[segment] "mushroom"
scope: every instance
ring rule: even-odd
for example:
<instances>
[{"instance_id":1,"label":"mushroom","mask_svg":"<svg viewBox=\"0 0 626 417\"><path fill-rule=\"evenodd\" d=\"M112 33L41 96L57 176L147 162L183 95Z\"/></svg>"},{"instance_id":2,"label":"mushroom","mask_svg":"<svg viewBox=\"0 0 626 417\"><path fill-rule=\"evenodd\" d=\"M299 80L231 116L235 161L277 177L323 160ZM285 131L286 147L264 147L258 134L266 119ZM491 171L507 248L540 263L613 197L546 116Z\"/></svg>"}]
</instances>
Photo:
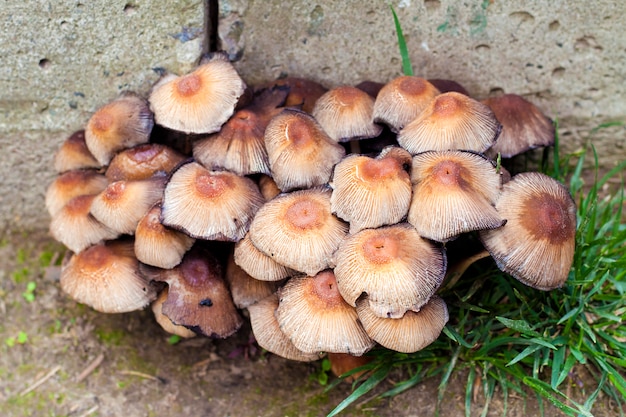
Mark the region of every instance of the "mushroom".
<instances>
[{"instance_id":1,"label":"mushroom","mask_svg":"<svg viewBox=\"0 0 626 417\"><path fill-rule=\"evenodd\" d=\"M56 153L54 159L54 169L59 173L80 169L87 169L91 168L96 169L100 168L100 164L90 152L85 143L85 130L78 130L66 139Z\"/></svg>"},{"instance_id":2,"label":"mushroom","mask_svg":"<svg viewBox=\"0 0 626 417\"><path fill-rule=\"evenodd\" d=\"M264 140L268 155L271 174L279 189L284 192L300 188L308 188L324 184L328 182L332 173L333 167L345 154L345 150L326 134L320 125L313 117L306 113L295 109L286 109L271 120L265 131Z\"/></svg>"},{"instance_id":3,"label":"mushroom","mask_svg":"<svg viewBox=\"0 0 626 417\"><path fill-rule=\"evenodd\" d=\"M448 92L435 97L427 108L416 118L405 126L399 133L397 139L399 144L413 155L430 150L467 150L479 152L484 152L494 144L502 127L489 107L465 95L454 92Z\"/></svg>"},{"instance_id":4,"label":"mushroom","mask_svg":"<svg viewBox=\"0 0 626 417\"><path fill-rule=\"evenodd\" d=\"M254 246L248 234L245 237L235 244L234 251L234 260L235 264L242 268L245 272L255 279L263 281L279 281L296 274L295 271L277 262L270 256L268 256Z\"/></svg>"},{"instance_id":5,"label":"mushroom","mask_svg":"<svg viewBox=\"0 0 626 417\"><path fill-rule=\"evenodd\" d=\"M374 346L374 342L368 337L357 318L356 309L345 302L338 290L334 273L330 270L325 270L314 276L301 276L291 278L279 292L279 304L275 314L281 329L293 343L296 348L306 353L328 352L341 353L348 353L358 356L362 355Z\"/></svg>"},{"instance_id":6,"label":"mushroom","mask_svg":"<svg viewBox=\"0 0 626 417\"><path fill-rule=\"evenodd\" d=\"M365 228L373 228L388 224L398 223L407 215L411 199L411 182L408 170L411 164L411 157L409 153L398 147L387 147L376 159L361 155L350 155L335 166L332 183L330 184L333 189L331 197L331 211L344 220L350 223L350 233L355 233Z\"/></svg>"},{"instance_id":7,"label":"mushroom","mask_svg":"<svg viewBox=\"0 0 626 417\"><path fill-rule=\"evenodd\" d=\"M90 118L85 129L85 139L88 149L101 165L108 165L115 153L123 149L148 142L154 123L153 116L145 99L134 93L126 92L115 100L97 110Z\"/></svg>"},{"instance_id":8,"label":"mushroom","mask_svg":"<svg viewBox=\"0 0 626 417\"><path fill-rule=\"evenodd\" d=\"M452 92L456 92L467 96L471 96L466 89L459 83L453 80L445 79L427 79L433 85L442 93Z\"/></svg>"},{"instance_id":9,"label":"mushroom","mask_svg":"<svg viewBox=\"0 0 626 417\"><path fill-rule=\"evenodd\" d=\"M527 285L540 290L549 290L561 287L566 281L573 262L575 249L576 219L576 205L565 186L544 174L533 172L519 173L503 186L503 190L496 204L496 208L502 217L508 220L502 228L480 232L480 238L500 269Z\"/></svg>"},{"instance_id":10,"label":"mushroom","mask_svg":"<svg viewBox=\"0 0 626 417\"><path fill-rule=\"evenodd\" d=\"M425 79L419 77L404 75L396 78L384 85L376 97L373 112L373 121L379 123L384 123L389 126L392 131L397 133L403 129L406 125L417 117L422 111L426 109L431 102L440 92L437 88Z\"/></svg>"},{"instance_id":11,"label":"mushroom","mask_svg":"<svg viewBox=\"0 0 626 417\"><path fill-rule=\"evenodd\" d=\"M305 353L296 348L286 335L281 330L275 315L276 310L279 304L278 295L275 293L268 296L256 303L248 306L252 331L256 340L260 347L284 358L291 360L307 362L314 361L320 358L320 352L315 352Z\"/></svg>"},{"instance_id":12,"label":"mushroom","mask_svg":"<svg viewBox=\"0 0 626 417\"><path fill-rule=\"evenodd\" d=\"M85 250L70 257L68 262L62 266L60 280L61 289L76 301L85 304L98 311L105 313L120 313L133 311L143 308L156 298L156 291L139 271L139 262L134 256L132 242L125 241L112 241L92 246Z\"/></svg>"},{"instance_id":13,"label":"mushroom","mask_svg":"<svg viewBox=\"0 0 626 417\"><path fill-rule=\"evenodd\" d=\"M256 279L251 276L244 270L235 263L233 253L228 258L225 277L230 289L233 300L236 307L241 309L246 308L256 303L270 295L276 292L283 281L264 281Z\"/></svg>"},{"instance_id":14,"label":"mushroom","mask_svg":"<svg viewBox=\"0 0 626 417\"><path fill-rule=\"evenodd\" d=\"M413 196L407 219L417 230L421 236L441 242L445 242L463 233L475 230L492 229L500 227L505 221L494 206L501 189L500 177L492 161L479 154L461 151L432 151L414 155L411 177L413 185Z\"/></svg>"},{"instance_id":15,"label":"mushroom","mask_svg":"<svg viewBox=\"0 0 626 417\"><path fill-rule=\"evenodd\" d=\"M347 86L332 88L318 99L312 111L312 115L319 123L327 134L334 140L340 142L376 137L381 133L382 127L373 122L374 99L365 92L355 87Z\"/></svg>"},{"instance_id":16,"label":"mushroom","mask_svg":"<svg viewBox=\"0 0 626 417\"><path fill-rule=\"evenodd\" d=\"M255 247L281 264L291 269L305 273L312 276L324 269L328 268L330 258L347 232L347 225L331 214L330 207L330 190L320 187L279 195L261 207L257 213L250 227L250 238Z\"/></svg>"},{"instance_id":17,"label":"mushroom","mask_svg":"<svg viewBox=\"0 0 626 417\"><path fill-rule=\"evenodd\" d=\"M168 296L168 289L166 286L159 294L156 300L151 303L151 308L157 322L167 333L179 336L183 338L191 338L196 336L196 333L189 329L183 326L174 324L167 316L162 313L162 308Z\"/></svg>"},{"instance_id":18,"label":"mushroom","mask_svg":"<svg viewBox=\"0 0 626 417\"><path fill-rule=\"evenodd\" d=\"M237 241L244 237L257 210L265 201L256 184L251 180L226 171L209 171L196 162L188 162L177 169L171 177L165 189L162 207L162 221L164 225L183 231L190 236L201 239L210 240Z\"/></svg>"},{"instance_id":19,"label":"mushroom","mask_svg":"<svg viewBox=\"0 0 626 417\"><path fill-rule=\"evenodd\" d=\"M76 196L97 194L104 190L109 183L108 179L97 171L92 169L87 169L83 170L76 170L68 171L58 176L48 187L45 197L45 205L50 215L53 216L59 211L72 199Z\"/></svg>"},{"instance_id":20,"label":"mushroom","mask_svg":"<svg viewBox=\"0 0 626 417\"><path fill-rule=\"evenodd\" d=\"M443 281L446 270L446 255L443 248L421 238L415 229L407 223L373 229L366 229L345 238L334 255L335 273L339 291L348 304L354 306L363 293L367 293L369 307L377 317L398 318L404 315L407 310L418 309L430 299Z\"/></svg>"},{"instance_id":21,"label":"mushroom","mask_svg":"<svg viewBox=\"0 0 626 417\"><path fill-rule=\"evenodd\" d=\"M113 157L104 175L111 181L126 180L142 180L150 178L159 172L170 173L176 166L182 162L185 158L182 154L167 146L153 143L135 146L120 152Z\"/></svg>"},{"instance_id":22,"label":"mushroom","mask_svg":"<svg viewBox=\"0 0 626 417\"><path fill-rule=\"evenodd\" d=\"M328 89L313 80L295 77L285 77L259 86L260 89L280 87L284 87L288 89L288 94L285 101L284 106L302 110L310 114L316 102Z\"/></svg>"},{"instance_id":23,"label":"mushroom","mask_svg":"<svg viewBox=\"0 0 626 417\"><path fill-rule=\"evenodd\" d=\"M149 98L150 105L157 123L168 128L188 133L212 133L218 131L233 113L239 97L243 94L246 86L228 59L226 53L214 53L192 72L184 76L167 75L156 83Z\"/></svg>"},{"instance_id":24,"label":"mushroom","mask_svg":"<svg viewBox=\"0 0 626 417\"><path fill-rule=\"evenodd\" d=\"M439 336L449 318L447 307L443 299L434 294L427 303L418 310L408 310L401 318L382 318L374 314L369 307L367 297L359 300L356 307L359 319L368 335L379 344L389 349L403 353L411 353L421 350L436 340Z\"/></svg>"}]
</instances>

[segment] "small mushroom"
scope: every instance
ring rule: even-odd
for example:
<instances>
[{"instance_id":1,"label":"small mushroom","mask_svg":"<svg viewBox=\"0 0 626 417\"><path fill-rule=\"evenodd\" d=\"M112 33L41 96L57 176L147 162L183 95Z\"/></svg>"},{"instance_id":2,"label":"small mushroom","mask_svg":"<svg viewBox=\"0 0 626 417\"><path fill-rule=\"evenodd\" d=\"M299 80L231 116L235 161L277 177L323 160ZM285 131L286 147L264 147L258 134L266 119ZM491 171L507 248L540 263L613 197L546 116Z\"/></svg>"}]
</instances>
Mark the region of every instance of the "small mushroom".
<instances>
[{"instance_id":1,"label":"small mushroom","mask_svg":"<svg viewBox=\"0 0 626 417\"><path fill-rule=\"evenodd\" d=\"M254 246L248 234L245 237L235 244L234 251L234 262L253 278L263 281L280 281L296 274L295 271L277 262L270 256L268 256Z\"/></svg>"},{"instance_id":2,"label":"small mushroom","mask_svg":"<svg viewBox=\"0 0 626 417\"><path fill-rule=\"evenodd\" d=\"M304 111L310 114L316 102L328 89L313 80L295 77L284 77L260 86L260 89L280 87L288 88L288 93L284 105L285 107L296 108Z\"/></svg>"},{"instance_id":3,"label":"small mushroom","mask_svg":"<svg viewBox=\"0 0 626 417\"><path fill-rule=\"evenodd\" d=\"M196 336L196 333L189 329L183 326L174 324L168 317L163 314L162 309L168 295L168 289L166 286L159 294L156 300L151 303L151 308L157 322L167 333L179 336L183 338L191 338Z\"/></svg>"},{"instance_id":4,"label":"small mushroom","mask_svg":"<svg viewBox=\"0 0 626 417\"><path fill-rule=\"evenodd\" d=\"M233 113L240 96L244 93L246 86L228 59L225 53L214 53L192 72L183 76L167 75L156 83L149 98L150 106L154 114L156 123L172 129L187 133L212 133L218 131Z\"/></svg>"},{"instance_id":5,"label":"small mushroom","mask_svg":"<svg viewBox=\"0 0 626 417\"><path fill-rule=\"evenodd\" d=\"M54 169L59 173L81 169L97 169L101 167L100 163L96 160L87 147L85 140L85 130L80 130L75 132L65 140L55 155L54 160Z\"/></svg>"},{"instance_id":6,"label":"small mushroom","mask_svg":"<svg viewBox=\"0 0 626 417\"><path fill-rule=\"evenodd\" d=\"M442 93L452 92L456 92L465 95L469 97L470 95L468 91L459 83L453 80L445 79L427 79L433 85Z\"/></svg>"},{"instance_id":7,"label":"small mushroom","mask_svg":"<svg viewBox=\"0 0 626 417\"><path fill-rule=\"evenodd\" d=\"M235 263L233 253L228 258L225 277L229 287L235 306L241 309L246 308L256 303L270 295L275 293L283 281L264 281L256 279L251 276L244 270Z\"/></svg>"},{"instance_id":8,"label":"small mushroom","mask_svg":"<svg viewBox=\"0 0 626 417\"><path fill-rule=\"evenodd\" d=\"M576 226L576 205L565 186L548 176L534 171L516 175L504 185L502 193L496 204L496 208L502 217L508 220L502 228L480 232L481 239L500 269L527 285L540 290L550 290L561 287L566 281L574 259Z\"/></svg>"},{"instance_id":9,"label":"small mushroom","mask_svg":"<svg viewBox=\"0 0 626 417\"><path fill-rule=\"evenodd\" d=\"M171 148L164 145L153 143L135 146L120 152L113 157L104 175L111 181L126 180L142 180L150 178L159 172L169 173L179 164L185 159L185 156Z\"/></svg>"},{"instance_id":10,"label":"small mushroom","mask_svg":"<svg viewBox=\"0 0 626 417\"><path fill-rule=\"evenodd\" d=\"M50 215L53 216L59 211L72 199L79 196L97 194L104 190L109 183L108 179L97 171L92 169L76 170L68 171L58 176L48 187L45 197L45 205Z\"/></svg>"},{"instance_id":11,"label":"small mushroom","mask_svg":"<svg viewBox=\"0 0 626 417\"><path fill-rule=\"evenodd\" d=\"M357 318L356 309L346 303L339 293L334 273L330 269L313 276L292 277L279 292L279 305L276 311L276 317L281 329L293 343L296 348L306 353L328 352L341 353L348 353L358 356L362 355L374 346L374 342L368 337Z\"/></svg>"}]
</instances>

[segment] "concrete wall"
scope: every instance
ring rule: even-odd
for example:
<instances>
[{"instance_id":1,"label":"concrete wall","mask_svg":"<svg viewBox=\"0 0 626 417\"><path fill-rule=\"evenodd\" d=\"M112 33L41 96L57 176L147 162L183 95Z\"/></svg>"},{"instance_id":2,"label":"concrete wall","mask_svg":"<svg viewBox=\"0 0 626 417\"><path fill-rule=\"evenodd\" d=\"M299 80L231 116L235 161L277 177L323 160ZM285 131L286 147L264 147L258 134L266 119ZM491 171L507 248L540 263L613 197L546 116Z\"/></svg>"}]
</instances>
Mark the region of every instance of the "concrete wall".
<instances>
[{"instance_id":1,"label":"concrete wall","mask_svg":"<svg viewBox=\"0 0 626 417\"><path fill-rule=\"evenodd\" d=\"M203 2L198 1L62 1L8 0L0 11L0 148L5 152L0 165L0 230L46 229L48 218L42 205L45 188L52 179L51 156L65 137L84 124L94 110L128 88L145 94L158 75L159 68L180 73L189 70L200 53L203 37ZM568 150L580 145L591 129L604 122L626 119L626 37L622 34L626 1L544 0L513 2L490 0L395 0L393 4L402 23L416 76L456 79L478 98L501 92L522 94L539 106L549 115L559 119L563 141ZM392 17L387 1L312 2L223 0L219 2L219 31L222 47L228 51L245 80L253 83L285 75L310 77L328 86L356 83L363 80L386 81L402 73ZM604 166L626 158L626 131L623 126L604 129L595 136Z\"/></svg>"}]
</instances>

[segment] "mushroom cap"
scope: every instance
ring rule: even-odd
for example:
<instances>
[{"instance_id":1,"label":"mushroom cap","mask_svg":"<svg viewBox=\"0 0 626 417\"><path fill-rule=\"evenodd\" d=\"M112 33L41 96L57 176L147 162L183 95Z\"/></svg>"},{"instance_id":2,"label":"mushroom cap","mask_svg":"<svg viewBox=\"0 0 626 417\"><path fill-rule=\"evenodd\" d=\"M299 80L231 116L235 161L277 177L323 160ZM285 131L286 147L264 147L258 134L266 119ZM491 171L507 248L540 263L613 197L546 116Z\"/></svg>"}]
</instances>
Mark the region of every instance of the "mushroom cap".
<instances>
[{"instance_id":1,"label":"mushroom cap","mask_svg":"<svg viewBox=\"0 0 626 417\"><path fill-rule=\"evenodd\" d=\"M256 279L251 276L235 263L234 256L231 254L228 259L225 277L230 289L234 304L238 308L242 309L254 304L268 296L276 292L282 281L264 281Z\"/></svg>"},{"instance_id":2,"label":"mushroom cap","mask_svg":"<svg viewBox=\"0 0 626 417\"><path fill-rule=\"evenodd\" d=\"M126 180L144 180L149 178L160 172L169 173L187 157L167 146L154 143L149 143L136 146L122 151L113 157L104 175L111 181Z\"/></svg>"},{"instance_id":3,"label":"mushroom cap","mask_svg":"<svg viewBox=\"0 0 626 417\"><path fill-rule=\"evenodd\" d=\"M470 96L469 92L459 83L453 80L445 79L428 79L428 81L438 89L442 93L455 92L466 95L466 96Z\"/></svg>"},{"instance_id":4,"label":"mushroom cap","mask_svg":"<svg viewBox=\"0 0 626 417\"><path fill-rule=\"evenodd\" d=\"M411 163L411 156L401 148L395 148L394 153L387 149L385 154L379 155L376 159L361 155L349 155L335 166L332 184L331 211L344 220L350 223L350 233L355 233L365 228L373 228L388 224L398 223L407 215L411 199L412 188L409 174L407 170ZM405 153L403 157L398 153Z\"/></svg>"},{"instance_id":5,"label":"mushroom cap","mask_svg":"<svg viewBox=\"0 0 626 417\"><path fill-rule=\"evenodd\" d=\"M82 195L98 194L106 188L109 182L108 179L97 171L92 169L74 170L68 171L56 177L54 181L48 186L45 197L45 205L50 215L53 216L67 204L72 198Z\"/></svg>"},{"instance_id":6,"label":"mushroom cap","mask_svg":"<svg viewBox=\"0 0 626 417\"><path fill-rule=\"evenodd\" d=\"M430 299L442 283L445 275L447 262L444 249L422 238L412 226L406 223L401 224L373 229L365 229L353 235L348 235L340 245L334 256L336 278L339 291L348 304L354 306L363 293L368 293L369 307L377 317L399 318L409 309L418 309Z\"/></svg>"},{"instance_id":7,"label":"mushroom cap","mask_svg":"<svg viewBox=\"0 0 626 417\"><path fill-rule=\"evenodd\" d=\"M397 138L399 144L413 154L434 150L468 150L482 153L492 146L499 134L501 126L489 107L463 94L452 92L437 95L431 102L430 105L400 131Z\"/></svg>"},{"instance_id":8,"label":"mushroom cap","mask_svg":"<svg viewBox=\"0 0 626 417\"><path fill-rule=\"evenodd\" d=\"M169 287L169 291L167 299L163 305L162 311L174 324L184 326L200 334L215 338L225 338L236 332L244 324L233 302L224 278L222 268L217 259L207 251L194 247L185 256L180 264L171 270L161 270L143 265L141 270L156 281L166 281Z\"/></svg>"},{"instance_id":9,"label":"mushroom cap","mask_svg":"<svg viewBox=\"0 0 626 417\"><path fill-rule=\"evenodd\" d=\"M294 77L283 77L261 86L263 88L287 87L289 91L284 104L285 107L289 107L298 108L308 113L312 113L316 100L329 90L319 83L309 79Z\"/></svg>"},{"instance_id":10,"label":"mushroom cap","mask_svg":"<svg viewBox=\"0 0 626 417\"><path fill-rule=\"evenodd\" d=\"M429 301L417 311L408 310L401 318L382 318L375 315L369 307L367 297L357 301L357 311L359 319L370 337L384 347L401 353L411 353L421 350L436 340L439 336L449 318L447 307L443 299L434 294Z\"/></svg>"},{"instance_id":11,"label":"mushroom cap","mask_svg":"<svg viewBox=\"0 0 626 417\"><path fill-rule=\"evenodd\" d=\"M168 76L160 81L155 85L149 98L150 106L154 113L156 123L172 129L188 133L212 133L218 131L233 113L239 98L244 92L246 86L224 53L215 53L201 65L189 74L180 77Z\"/></svg>"},{"instance_id":12,"label":"mushroom cap","mask_svg":"<svg viewBox=\"0 0 626 417\"><path fill-rule=\"evenodd\" d=\"M480 154L461 151L430 151L414 156L411 178L413 185L413 195L407 221L413 225L421 236L438 241L444 242L466 232L474 230L493 229L501 226L506 221L496 210L494 206L501 189L500 176L492 162Z\"/></svg>"},{"instance_id":13,"label":"mushroom cap","mask_svg":"<svg viewBox=\"0 0 626 417\"><path fill-rule=\"evenodd\" d=\"M496 204L496 209L508 221L502 228L480 232L480 238L500 269L527 285L540 290L549 290L561 287L566 281L573 262L575 247L576 221L576 205L565 186L548 176L533 171L516 175L508 183L504 184L502 193Z\"/></svg>"},{"instance_id":14,"label":"mushroom cap","mask_svg":"<svg viewBox=\"0 0 626 417\"><path fill-rule=\"evenodd\" d=\"M308 188L324 184L328 182L332 173L333 167L345 154L345 149L326 134L320 125L310 114L294 109L285 109L271 120L265 131L264 140L268 155L271 174L280 190L284 192L299 188Z\"/></svg>"},{"instance_id":15,"label":"mushroom cap","mask_svg":"<svg viewBox=\"0 0 626 417\"><path fill-rule=\"evenodd\" d=\"M90 152L85 141L85 130L78 130L66 139L56 153L54 159L54 168L59 174L67 171L81 169L100 168L100 164Z\"/></svg>"},{"instance_id":16,"label":"mushroom cap","mask_svg":"<svg viewBox=\"0 0 626 417\"><path fill-rule=\"evenodd\" d=\"M272 177L268 175L261 174L257 181L260 191L267 202L272 199L276 196L281 193L281 191Z\"/></svg>"},{"instance_id":17,"label":"mushroom cap","mask_svg":"<svg viewBox=\"0 0 626 417\"><path fill-rule=\"evenodd\" d=\"M332 88L318 99L312 111L312 115L319 123L327 134L334 140L340 142L376 137L381 133L382 127L373 122L374 99L365 92L355 87L347 86Z\"/></svg>"},{"instance_id":18,"label":"mushroom cap","mask_svg":"<svg viewBox=\"0 0 626 417\"><path fill-rule=\"evenodd\" d=\"M381 122L387 124L393 132L398 132L404 128L407 124L413 120L424 110L428 107L431 102L440 92L437 88L425 79L418 77L405 75L396 78L384 85L376 97L373 112L373 118L374 122Z\"/></svg>"},{"instance_id":19,"label":"mushroom cap","mask_svg":"<svg viewBox=\"0 0 626 417\"><path fill-rule=\"evenodd\" d=\"M254 246L248 234L245 237L235 244L234 251L234 262L248 274L255 279L263 281L279 281L294 275L297 272L275 261L272 257L268 256Z\"/></svg>"},{"instance_id":20,"label":"mushroom cap","mask_svg":"<svg viewBox=\"0 0 626 417\"><path fill-rule=\"evenodd\" d=\"M168 289L166 286L159 294L156 300L151 303L151 308L157 322L167 333L179 336L185 338L190 338L196 336L196 333L189 329L183 326L174 324L168 317L163 314L162 309L163 305L167 298L168 294Z\"/></svg>"},{"instance_id":21,"label":"mushroom cap","mask_svg":"<svg viewBox=\"0 0 626 417\"><path fill-rule=\"evenodd\" d=\"M108 165L115 153L123 149L148 142L154 124L153 115L148 106L146 100L134 93L126 93L115 100L98 109L90 118L85 129L85 139L88 149L101 165Z\"/></svg>"},{"instance_id":22,"label":"mushroom cap","mask_svg":"<svg viewBox=\"0 0 626 417\"><path fill-rule=\"evenodd\" d=\"M281 329L293 343L296 348L306 353L326 352L343 353L348 353L359 356L371 349L375 344L367 335L357 319L356 309L345 302L338 291L335 276L331 270L325 270L314 276L292 277L279 292L279 305L276 311L276 317Z\"/></svg>"},{"instance_id":23,"label":"mushroom cap","mask_svg":"<svg viewBox=\"0 0 626 417\"><path fill-rule=\"evenodd\" d=\"M145 180L129 181L121 180L110 183L107 188L96 196L91 206L90 212L97 220L121 234L134 234L140 220L156 202L161 201L166 180L166 176L156 176Z\"/></svg>"},{"instance_id":24,"label":"mushroom cap","mask_svg":"<svg viewBox=\"0 0 626 417\"><path fill-rule=\"evenodd\" d=\"M279 303L278 295L274 293L266 297L253 305L248 306L248 310L253 334L259 346L275 354L287 359L307 362L314 361L320 358L319 352L305 353L297 349L285 334L281 330L278 322L275 316L275 312L278 307Z\"/></svg>"},{"instance_id":25,"label":"mushroom cap","mask_svg":"<svg viewBox=\"0 0 626 417\"><path fill-rule=\"evenodd\" d=\"M330 190L323 188L314 188L280 195L265 204L257 213L250 227L250 238L255 247L279 263L297 271L303 272L312 276L324 269L328 268L330 258L347 232L347 225L330 213Z\"/></svg>"},{"instance_id":26,"label":"mushroom cap","mask_svg":"<svg viewBox=\"0 0 626 417\"><path fill-rule=\"evenodd\" d=\"M496 142L486 153L491 157L495 157L498 153L504 158L509 158L532 149L540 147L552 146L555 141L555 129L552 120L543 114L536 106L519 95L513 94L506 94L501 96L489 98L482 101L494 112L495 116L502 125L502 131Z\"/></svg>"},{"instance_id":27,"label":"mushroom cap","mask_svg":"<svg viewBox=\"0 0 626 417\"><path fill-rule=\"evenodd\" d=\"M169 228L165 226L160 222L161 210L161 204L157 203L139 220L135 232L135 237L134 248L137 258L142 262L149 265L165 269L171 269L180 263L185 253L193 246L195 239L181 232Z\"/></svg>"},{"instance_id":28,"label":"mushroom cap","mask_svg":"<svg viewBox=\"0 0 626 417\"><path fill-rule=\"evenodd\" d=\"M98 243L103 240L109 240L117 238L120 234L100 222L91 215L90 211L95 195L83 195L75 197L68 202L63 208L53 215L50 224L50 233L56 240L62 243L72 251L76 253L80 252L94 244Z\"/></svg>"},{"instance_id":29,"label":"mushroom cap","mask_svg":"<svg viewBox=\"0 0 626 417\"><path fill-rule=\"evenodd\" d=\"M189 162L179 167L172 175L165 189L162 207L162 224L180 230L193 237L208 240L237 241L244 237L253 218L258 209L265 201L258 188L252 180L226 171L209 171L196 162Z\"/></svg>"},{"instance_id":30,"label":"mushroom cap","mask_svg":"<svg viewBox=\"0 0 626 417\"><path fill-rule=\"evenodd\" d=\"M156 291L139 271L139 261L133 256L132 242L124 241L113 241L92 246L82 252L72 255L67 264L62 266L60 281L61 289L77 302L85 304L100 312L107 313L120 313L133 311L143 308L156 298Z\"/></svg>"}]
</instances>

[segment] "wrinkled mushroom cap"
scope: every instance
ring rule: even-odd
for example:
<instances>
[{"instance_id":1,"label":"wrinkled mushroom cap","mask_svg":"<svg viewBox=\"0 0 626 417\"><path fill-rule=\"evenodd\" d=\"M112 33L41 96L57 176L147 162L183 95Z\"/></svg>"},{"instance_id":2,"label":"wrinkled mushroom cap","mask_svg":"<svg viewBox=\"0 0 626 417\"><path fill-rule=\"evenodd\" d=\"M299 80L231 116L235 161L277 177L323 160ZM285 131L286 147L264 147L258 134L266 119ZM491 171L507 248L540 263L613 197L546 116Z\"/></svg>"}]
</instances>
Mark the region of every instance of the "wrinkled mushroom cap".
<instances>
[{"instance_id":1,"label":"wrinkled mushroom cap","mask_svg":"<svg viewBox=\"0 0 626 417\"><path fill-rule=\"evenodd\" d=\"M296 274L295 271L277 262L271 257L265 254L254 246L248 233L244 238L235 244L234 253L234 262L252 277L258 280L265 281L279 281Z\"/></svg>"}]
</instances>

